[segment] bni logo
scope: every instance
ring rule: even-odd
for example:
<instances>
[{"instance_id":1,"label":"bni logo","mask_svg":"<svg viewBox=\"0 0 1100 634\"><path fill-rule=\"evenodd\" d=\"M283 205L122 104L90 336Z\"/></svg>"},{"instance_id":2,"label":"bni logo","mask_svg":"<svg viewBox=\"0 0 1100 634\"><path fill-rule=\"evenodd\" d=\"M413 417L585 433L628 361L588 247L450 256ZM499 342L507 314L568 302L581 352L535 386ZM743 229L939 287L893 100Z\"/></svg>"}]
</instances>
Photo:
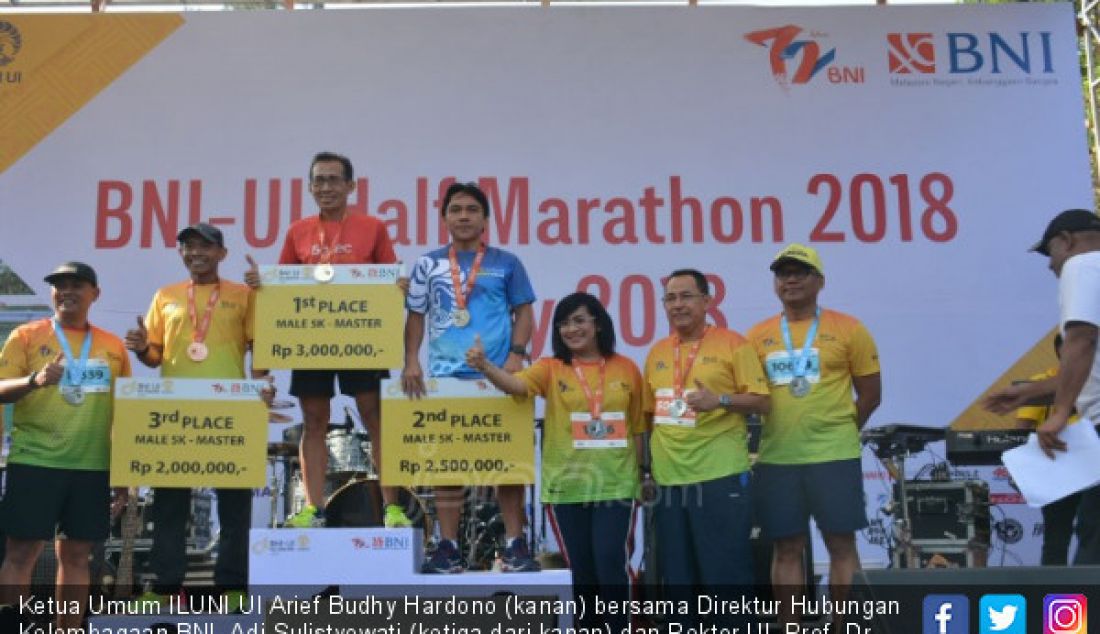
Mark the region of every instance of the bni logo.
<instances>
[{"instance_id":1,"label":"bni logo","mask_svg":"<svg viewBox=\"0 0 1100 634\"><path fill-rule=\"evenodd\" d=\"M800 27L795 25L786 25L779 27L759 30L749 33L744 36L747 41L768 49L770 66L774 78L780 85L786 87L791 84L805 84L827 68L826 76L830 83L851 84L865 83L865 75L863 67L842 67L833 65L836 54L835 47L825 50L819 41L827 36L812 31L807 33Z\"/></svg>"},{"instance_id":2,"label":"bni logo","mask_svg":"<svg viewBox=\"0 0 1100 634\"><path fill-rule=\"evenodd\" d=\"M891 33L886 36L889 48L889 73L894 74L930 74L936 71L933 35L929 33Z\"/></svg>"},{"instance_id":3,"label":"bni logo","mask_svg":"<svg viewBox=\"0 0 1100 634\"><path fill-rule=\"evenodd\" d=\"M923 634L969 634L969 605L968 598L963 595L929 595L924 598L922 614Z\"/></svg>"}]
</instances>

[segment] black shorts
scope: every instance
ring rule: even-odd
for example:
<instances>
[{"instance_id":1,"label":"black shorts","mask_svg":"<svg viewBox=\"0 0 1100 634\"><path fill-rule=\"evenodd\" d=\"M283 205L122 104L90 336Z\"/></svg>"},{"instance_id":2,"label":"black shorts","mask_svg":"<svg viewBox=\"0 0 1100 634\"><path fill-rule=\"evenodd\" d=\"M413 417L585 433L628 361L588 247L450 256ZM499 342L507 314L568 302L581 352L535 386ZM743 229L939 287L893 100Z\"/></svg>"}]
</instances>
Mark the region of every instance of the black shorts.
<instances>
[{"instance_id":1,"label":"black shorts","mask_svg":"<svg viewBox=\"0 0 1100 634\"><path fill-rule=\"evenodd\" d=\"M88 541L103 541L109 536L111 494L108 471L75 470L17 464L9 464L7 468L7 487L4 497L0 502L0 524L8 537L27 540L52 540L59 535L75 540Z\"/></svg>"},{"instance_id":2,"label":"black shorts","mask_svg":"<svg viewBox=\"0 0 1100 634\"><path fill-rule=\"evenodd\" d=\"M754 469L754 500L758 521L766 538L777 539L808 533L808 517L813 517L820 530L825 533L852 533L867 526L861 459L850 459L811 464L755 464Z\"/></svg>"},{"instance_id":3,"label":"black shorts","mask_svg":"<svg viewBox=\"0 0 1100 634\"><path fill-rule=\"evenodd\" d=\"M389 370L292 370L289 394L296 397L309 396L323 396L330 398L334 396L334 379L339 379L340 394L351 396L366 392L379 392L381 380L390 376Z\"/></svg>"}]
</instances>

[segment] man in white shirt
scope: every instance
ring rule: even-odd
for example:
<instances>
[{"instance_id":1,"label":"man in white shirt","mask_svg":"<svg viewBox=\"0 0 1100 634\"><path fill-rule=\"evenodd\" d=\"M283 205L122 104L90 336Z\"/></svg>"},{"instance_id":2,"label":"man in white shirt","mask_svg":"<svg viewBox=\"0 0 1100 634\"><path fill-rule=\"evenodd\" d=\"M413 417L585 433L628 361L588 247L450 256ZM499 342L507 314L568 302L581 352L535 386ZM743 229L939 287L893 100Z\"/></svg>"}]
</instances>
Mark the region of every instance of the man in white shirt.
<instances>
[{"instance_id":1,"label":"man in white shirt","mask_svg":"<svg viewBox=\"0 0 1100 634\"><path fill-rule=\"evenodd\" d=\"M1041 239L1031 250L1049 258L1049 267L1059 279L1060 328L1064 339L1058 375L1054 378L1039 382L1009 387L992 394L987 400L987 408L997 412L1005 412L1029 399L1054 393L1054 401L1047 419L1037 429L1039 445L1052 460L1058 451L1065 451L1067 443L1058 437L1076 410L1086 424L1094 425L1100 422L1100 358L1097 354L1097 341L1100 330L1100 218L1088 210L1072 209L1058 214L1048 225ZM1084 491L1078 514L1078 551L1074 560L1075 565L1100 564L1100 486Z\"/></svg>"}]
</instances>

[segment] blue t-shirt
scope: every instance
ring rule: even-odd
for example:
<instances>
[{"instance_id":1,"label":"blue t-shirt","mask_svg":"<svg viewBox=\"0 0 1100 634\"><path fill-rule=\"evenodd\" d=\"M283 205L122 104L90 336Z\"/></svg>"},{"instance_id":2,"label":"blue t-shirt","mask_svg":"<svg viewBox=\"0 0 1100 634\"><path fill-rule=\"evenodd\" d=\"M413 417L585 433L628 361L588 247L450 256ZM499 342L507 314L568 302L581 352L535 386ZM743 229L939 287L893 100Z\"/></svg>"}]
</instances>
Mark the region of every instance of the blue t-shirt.
<instances>
[{"instance_id":1,"label":"blue t-shirt","mask_svg":"<svg viewBox=\"0 0 1100 634\"><path fill-rule=\"evenodd\" d=\"M473 345L475 334L480 336L487 358L499 366L505 362L511 345L512 312L515 307L534 302L535 296L525 269L515 255L494 247L487 247L477 278L467 298L467 307L471 316L471 322L461 329L453 325L452 313L456 306L447 245L419 257L412 270L406 308L415 313L424 314L429 340L429 377L478 378L482 375L465 364L465 352ZM467 276L476 255L475 251L459 251L457 257L461 272L461 283L465 289Z\"/></svg>"}]
</instances>

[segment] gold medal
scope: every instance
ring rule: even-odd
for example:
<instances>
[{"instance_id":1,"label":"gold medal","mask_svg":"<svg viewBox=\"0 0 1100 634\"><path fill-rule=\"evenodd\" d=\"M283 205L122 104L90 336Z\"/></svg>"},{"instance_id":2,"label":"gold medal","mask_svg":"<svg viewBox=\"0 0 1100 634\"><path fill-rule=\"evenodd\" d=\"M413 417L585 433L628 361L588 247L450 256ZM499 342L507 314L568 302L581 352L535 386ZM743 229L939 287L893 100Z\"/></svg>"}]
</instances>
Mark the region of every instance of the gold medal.
<instances>
[{"instance_id":1,"label":"gold medal","mask_svg":"<svg viewBox=\"0 0 1100 634\"><path fill-rule=\"evenodd\" d=\"M209 352L208 348L204 342L192 342L187 349L187 353L190 359L196 362L203 362L207 357Z\"/></svg>"},{"instance_id":2,"label":"gold medal","mask_svg":"<svg viewBox=\"0 0 1100 634\"><path fill-rule=\"evenodd\" d=\"M459 328L463 328L469 325L471 318L470 312L466 309L461 308L453 310L452 314L452 320L454 325Z\"/></svg>"}]
</instances>

